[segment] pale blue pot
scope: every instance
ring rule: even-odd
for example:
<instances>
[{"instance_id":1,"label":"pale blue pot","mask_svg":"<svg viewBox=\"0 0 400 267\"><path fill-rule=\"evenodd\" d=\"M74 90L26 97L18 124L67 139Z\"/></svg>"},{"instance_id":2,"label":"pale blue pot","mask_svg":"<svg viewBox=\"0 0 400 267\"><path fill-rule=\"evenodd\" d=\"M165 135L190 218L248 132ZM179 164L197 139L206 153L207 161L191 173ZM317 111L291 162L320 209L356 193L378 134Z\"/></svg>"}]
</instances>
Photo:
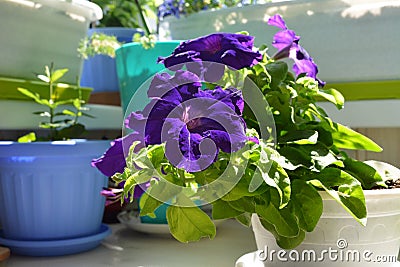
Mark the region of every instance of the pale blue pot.
<instances>
[{"instance_id":1,"label":"pale blue pot","mask_svg":"<svg viewBox=\"0 0 400 267\"><path fill-rule=\"evenodd\" d=\"M26 143L0 142L0 223L5 238L16 240L62 240L93 235L100 231L105 202L105 198L100 193L103 187L107 185L107 178L90 164L92 159L101 156L109 146L109 141L94 141L77 140L73 141L45 142Z\"/></svg>"},{"instance_id":2,"label":"pale blue pot","mask_svg":"<svg viewBox=\"0 0 400 267\"><path fill-rule=\"evenodd\" d=\"M115 59L105 55L96 55L84 61L80 82L81 86L93 88L93 93L104 92L119 92L119 86ZM133 35L137 33L142 34L144 33L141 29L137 29L117 27L108 27L104 28L94 28L88 30L88 37L96 33L102 33L113 36L116 36L117 40L123 43L128 43L132 42Z\"/></svg>"}]
</instances>

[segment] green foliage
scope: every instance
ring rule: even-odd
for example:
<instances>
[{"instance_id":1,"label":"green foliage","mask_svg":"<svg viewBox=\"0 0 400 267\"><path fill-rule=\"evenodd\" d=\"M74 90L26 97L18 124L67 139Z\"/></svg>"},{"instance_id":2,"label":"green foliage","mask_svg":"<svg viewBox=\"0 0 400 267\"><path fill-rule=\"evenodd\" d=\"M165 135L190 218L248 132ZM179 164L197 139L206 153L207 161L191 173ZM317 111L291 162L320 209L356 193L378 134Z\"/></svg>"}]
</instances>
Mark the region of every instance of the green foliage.
<instances>
[{"instance_id":1,"label":"green foliage","mask_svg":"<svg viewBox=\"0 0 400 267\"><path fill-rule=\"evenodd\" d=\"M325 191L331 196L362 225L366 224L367 212L363 190L378 186L385 186L381 177L377 171L368 165L350 158L340 149L357 149L373 151L381 151L380 147L370 139L338 123L333 122L317 103L323 99L330 102L340 110L344 104L343 96L336 89L321 89L314 79L306 77L295 78L290 74L286 63L273 61L265 54L262 62L251 68L244 70L242 74L256 84L269 104L269 109L275 121L276 129L276 140L267 140L259 139L259 143L248 141L247 145L240 151L230 154L220 152L216 161L205 170L194 173L188 173L172 165L165 156L165 148L164 144L148 146L135 154L131 148L127 161L128 166L122 174L117 174L113 177L116 182L125 181L126 196L132 194L135 186L146 181L153 180L148 192L152 196L163 196L158 199L144 197L142 215L151 214L163 202L167 200L180 205L168 207L167 217L171 233L181 242L195 241L205 236L212 238L215 234L215 228L209 217L194 204L196 200L212 201L212 219L235 218L245 225L249 225L250 215L256 213L259 217L263 226L272 233L282 248L290 249L300 244L305 237L306 232L314 231L323 211L322 199L319 191ZM253 113L245 111L243 116L248 127L255 121ZM227 74L221 84L234 85L234 79ZM251 136L261 136L261 129L255 128L248 131Z\"/></svg>"},{"instance_id":2,"label":"green foliage","mask_svg":"<svg viewBox=\"0 0 400 267\"><path fill-rule=\"evenodd\" d=\"M96 3L102 8L103 12L103 19L99 21L98 27L117 27L136 28L140 28L144 25L140 20L140 11L135 1L133 0L92 0L92 2ZM156 17L155 12L156 8L155 1L145 0L140 0L139 3L142 8L143 6L143 11L147 17Z\"/></svg>"},{"instance_id":3,"label":"green foliage","mask_svg":"<svg viewBox=\"0 0 400 267\"><path fill-rule=\"evenodd\" d=\"M73 138L77 138L85 132L85 126L78 122L78 119L83 116L92 117L92 116L86 113L85 101L82 100L80 88L78 86L79 94L78 98L63 100L58 100L58 97L53 89L55 83L64 76L68 69L60 69L54 70L53 65L49 66L45 66L45 73L37 75L40 80L48 84L49 90L49 98L42 98L39 94L24 88L18 88L18 91L30 98L43 107L43 110L35 112L33 113L47 120L40 123L38 127L49 130L48 140L63 140ZM35 133L28 133L27 135L23 136L18 139L19 142L32 142L37 140Z\"/></svg>"},{"instance_id":4,"label":"green foliage","mask_svg":"<svg viewBox=\"0 0 400 267\"><path fill-rule=\"evenodd\" d=\"M80 56L85 59L97 55L105 55L109 56L113 58L115 57L115 50L123 44L119 42L115 36L110 36L103 33L93 33L90 37L86 37L81 40L79 46L78 51Z\"/></svg>"}]
</instances>

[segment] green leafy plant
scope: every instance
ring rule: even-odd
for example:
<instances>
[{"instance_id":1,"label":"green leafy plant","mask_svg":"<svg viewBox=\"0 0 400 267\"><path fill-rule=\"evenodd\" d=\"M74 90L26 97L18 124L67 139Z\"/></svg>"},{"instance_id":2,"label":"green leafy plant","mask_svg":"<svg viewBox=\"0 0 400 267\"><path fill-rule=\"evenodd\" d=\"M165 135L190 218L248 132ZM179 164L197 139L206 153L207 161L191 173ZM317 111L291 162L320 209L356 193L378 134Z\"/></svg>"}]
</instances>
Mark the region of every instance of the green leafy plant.
<instances>
[{"instance_id":1,"label":"green leafy plant","mask_svg":"<svg viewBox=\"0 0 400 267\"><path fill-rule=\"evenodd\" d=\"M203 237L214 238L216 231L213 219L235 218L248 227L252 214L257 214L263 226L274 235L279 246L287 249L297 247L304 239L306 233L314 230L323 212L323 202L319 191L324 191L334 199L362 225L366 225L367 213L364 191L375 188L386 188L385 179L372 167L347 155L346 150L382 151L381 147L368 138L345 126L333 121L319 105L319 101L329 101L339 109L344 107L344 97L334 88L324 88L325 83L317 78L318 68L305 49L298 44L299 38L293 31L287 29L285 22L279 15L272 16L268 23L281 29L273 38L278 52L270 57L265 46L258 48L253 47L254 38L246 34L216 33L183 42L170 56L158 58L174 75L165 72L155 75L147 90L151 102L142 110L133 113L125 119L125 124L131 133L121 139L117 139L101 158L93 160L93 164L119 184L123 184L122 201L136 198L140 189L144 192L140 200L140 215L154 216L154 210L165 202L171 203L167 210L167 220L171 234L181 242L196 241ZM212 204L212 218L197 206L199 201ZM283 59L288 57L294 61L293 72Z\"/></svg>"},{"instance_id":2,"label":"green leafy plant","mask_svg":"<svg viewBox=\"0 0 400 267\"><path fill-rule=\"evenodd\" d=\"M49 120L39 123L40 128L49 130L49 134L47 140L63 140L73 138L77 138L85 132L85 126L78 121L80 117L85 116L93 118L94 117L85 112L89 109L85 106L85 102L82 98L81 91L78 85L78 97L69 99L61 100L58 99L57 93L54 89L55 84L69 69L53 69L53 63L49 66L45 66L45 73L37 75L38 79L48 84L49 94L49 98L44 98L39 94L24 88L18 88L19 91L26 96L32 99L37 103L41 105L44 109L40 111L34 112L34 114ZM36 134L32 132L18 139L19 142L28 142L37 141Z\"/></svg>"},{"instance_id":3,"label":"green leafy plant","mask_svg":"<svg viewBox=\"0 0 400 267\"><path fill-rule=\"evenodd\" d=\"M103 33L93 33L90 37L86 37L81 40L78 50L80 56L85 59L92 57L96 55L106 55L113 58L115 57L115 50L123 44L119 42L115 36L111 36Z\"/></svg>"},{"instance_id":4,"label":"green leafy plant","mask_svg":"<svg viewBox=\"0 0 400 267\"><path fill-rule=\"evenodd\" d=\"M184 16L188 16L191 14L199 12L206 10L212 10L231 7L239 6L239 7L252 4L262 4L267 2L271 2L271 0L253 0L249 1L237 0L164 0L162 4L158 6L158 16L160 20L164 19L166 17L170 16L174 16L178 18L183 15Z\"/></svg>"},{"instance_id":5,"label":"green leafy plant","mask_svg":"<svg viewBox=\"0 0 400 267\"><path fill-rule=\"evenodd\" d=\"M141 20L141 12L138 7L136 0L91 0L101 7L103 11L103 19L99 21L97 27L114 27L137 28L141 28L143 25ZM139 6L145 7L145 11L143 11L147 17L155 17L155 1L145 0L139 0L138 2Z\"/></svg>"}]
</instances>

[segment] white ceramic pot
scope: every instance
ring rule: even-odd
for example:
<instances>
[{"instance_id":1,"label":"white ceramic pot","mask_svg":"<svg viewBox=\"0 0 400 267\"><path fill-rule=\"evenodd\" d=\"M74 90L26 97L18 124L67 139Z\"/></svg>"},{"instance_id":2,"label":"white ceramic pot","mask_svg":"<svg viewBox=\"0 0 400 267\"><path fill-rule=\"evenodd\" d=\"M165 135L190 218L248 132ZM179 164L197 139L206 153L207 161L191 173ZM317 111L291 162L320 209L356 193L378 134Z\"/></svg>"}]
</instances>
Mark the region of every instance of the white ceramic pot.
<instances>
[{"instance_id":1,"label":"white ceramic pot","mask_svg":"<svg viewBox=\"0 0 400 267\"><path fill-rule=\"evenodd\" d=\"M63 82L75 84L81 72L82 60L78 55L77 49L79 45L80 40L86 36L89 23L102 18L102 11L100 7L90 1L80 0L2 0L0 3L0 33L2 37L0 41L0 76L9 77L31 79L36 79L35 73L43 73L45 65L49 65L53 62L56 68L68 68L69 72L63 77Z\"/></svg>"},{"instance_id":2,"label":"white ceramic pot","mask_svg":"<svg viewBox=\"0 0 400 267\"><path fill-rule=\"evenodd\" d=\"M304 242L294 250L288 250L279 253L282 249L278 247L272 234L264 229L256 215L252 216L252 225L258 249L256 256L267 266L296 267L300 266L309 267L315 266L336 267L343 266L350 267L355 266L359 267L364 266L370 267L397 266L394 262L398 256L400 243L400 189L392 189L388 190L370 190L365 192L366 201L368 212L368 220L366 228L362 226L340 206L337 202L324 192L321 194L323 199L324 211L314 231L306 234Z\"/></svg>"},{"instance_id":3,"label":"white ceramic pot","mask_svg":"<svg viewBox=\"0 0 400 267\"><path fill-rule=\"evenodd\" d=\"M256 45L266 44L274 51L271 45L272 38L278 28L266 25L269 17L277 13L281 14L287 23L288 27L301 36L300 44L304 46L319 66L320 73L319 77L328 82L343 82L399 79L400 75L398 45L400 41L400 34L396 34L400 25L399 19L400 13L400 0L286 0L264 4L222 9L211 11L204 11L178 19L174 17L167 17L161 25L161 31L164 37L179 40L193 38L214 32L230 32L247 31L252 35L256 37L255 41Z\"/></svg>"}]
</instances>

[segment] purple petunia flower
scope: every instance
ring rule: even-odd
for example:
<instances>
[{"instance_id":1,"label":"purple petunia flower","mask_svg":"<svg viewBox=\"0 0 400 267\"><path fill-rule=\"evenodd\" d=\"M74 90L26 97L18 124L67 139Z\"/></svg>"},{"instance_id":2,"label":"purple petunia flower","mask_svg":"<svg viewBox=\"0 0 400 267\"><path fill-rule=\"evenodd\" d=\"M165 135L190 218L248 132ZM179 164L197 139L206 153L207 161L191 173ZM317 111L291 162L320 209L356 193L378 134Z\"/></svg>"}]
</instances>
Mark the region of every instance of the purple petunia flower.
<instances>
[{"instance_id":1,"label":"purple petunia flower","mask_svg":"<svg viewBox=\"0 0 400 267\"><path fill-rule=\"evenodd\" d=\"M253 51L254 37L242 34L222 33L214 33L214 34L183 42L176 48L170 56L166 57L159 57L158 62L164 63L165 67L175 70L182 68L182 64L193 62L190 64L185 64L188 70L196 74L202 79L208 82L217 82L223 75L225 66L238 70L246 67L250 67L256 64L262 59L262 55L257 51Z\"/></svg>"},{"instance_id":2,"label":"purple petunia flower","mask_svg":"<svg viewBox=\"0 0 400 267\"><path fill-rule=\"evenodd\" d=\"M238 89L222 89L218 87L213 90L201 90L200 79L191 72L178 70L174 76L164 73L155 76L150 86L148 94L152 99L142 112L133 112L127 120L127 125L135 131L144 133L144 141L146 145L166 143L166 156L173 165L191 172L195 172L203 170L215 161L219 150L226 152L236 151L244 145L247 139L245 133L245 123L241 116L245 104Z\"/></svg>"},{"instance_id":3,"label":"purple petunia flower","mask_svg":"<svg viewBox=\"0 0 400 267\"><path fill-rule=\"evenodd\" d=\"M134 132L122 138L117 139L111 142L111 146L100 158L92 160L91 165L99 169L106 176L110 177L116 173L122 173L126 167L126 163L125 159L129 152L129 148L134 141L138 141L142 140L141 136L138 132ZM143 144L138 144L135 150L138 150L143 147Z\"/></svg>"},{"instance_id":4,"label":"purple petunia flower","mask_svg":"<svg viewBox=\"0 0 400 267\"><path fill-rule=\"evenodd\" d=\"M277 14L269 18L268 23L269 25L277 27L281 29L274 36L272 45L279 50L274 56L275 59L279 59L283 58L288 57L294 60L293 71L298 75L305 73L308 76L313 78L318 81L318 82L321 87L325 85L325 82L321 80L316 77L318 73L318 67L310 56L305 49L298 44L300 39L300 37L296 35L294 31L288 29L285 22L282 17L278 14Z\"/></svg>"}]
</instances>

